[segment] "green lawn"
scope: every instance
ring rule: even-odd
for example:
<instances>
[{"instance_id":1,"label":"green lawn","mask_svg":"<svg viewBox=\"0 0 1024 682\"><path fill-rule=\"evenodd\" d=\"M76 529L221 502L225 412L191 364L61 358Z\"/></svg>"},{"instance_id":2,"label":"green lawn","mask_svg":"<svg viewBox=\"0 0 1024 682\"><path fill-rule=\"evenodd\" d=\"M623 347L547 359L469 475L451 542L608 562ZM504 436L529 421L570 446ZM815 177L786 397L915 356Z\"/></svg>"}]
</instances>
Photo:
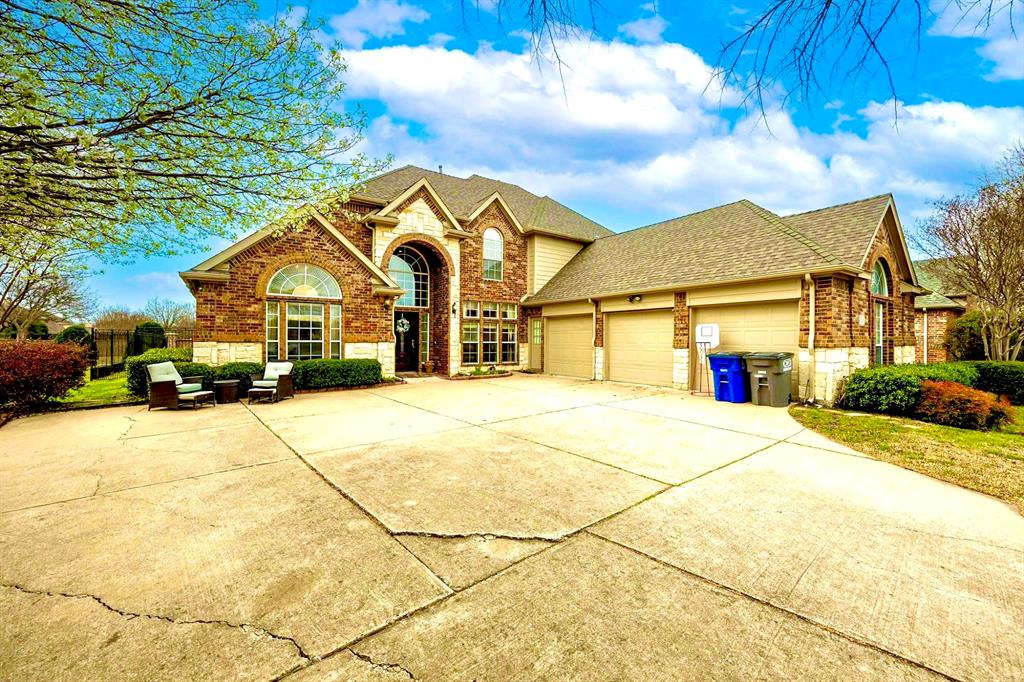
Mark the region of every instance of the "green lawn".
<instances>
[{"instance_id":1,"label":"green lawn","mask_svg":"<svg viewBox=\"0 0 1024 682\"><path fill-rule=\"evenodd\" d=\"M81 388L73 391L57 402L67 405L91 404L89 405L116 404L138 400L129 393L126 387L126 374L122 372L105 378L92 381L87 380L85 385Z\"/></svg>"},{"instance_id":2,"label":"green lawn","mask_svg":"<svg viewBox=\"0 0 1024 682\"><path fill-rule=\"evenodd\" d=\"M973 431L931 424L909 419L817 408L792 406L790 414L805 427L875 458L1005 500L1024 513L1024 424L1018 423L997 431ZM1018 421L1024 421L1024 409L1019 409Z\"/></svg>"}]
</instances>

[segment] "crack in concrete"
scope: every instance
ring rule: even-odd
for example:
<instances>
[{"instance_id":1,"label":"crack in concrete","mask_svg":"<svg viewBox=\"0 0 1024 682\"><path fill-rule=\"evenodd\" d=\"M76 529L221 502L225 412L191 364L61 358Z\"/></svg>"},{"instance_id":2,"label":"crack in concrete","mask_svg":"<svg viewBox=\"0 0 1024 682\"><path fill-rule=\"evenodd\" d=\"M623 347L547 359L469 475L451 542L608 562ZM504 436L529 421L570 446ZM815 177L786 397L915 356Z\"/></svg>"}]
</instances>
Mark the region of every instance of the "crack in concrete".
<instances>
[{"instance_id":1,"label":"crack in concrete","mask_svg":"<svg viewBox=\"0 0 1024 682\"><path fill-rule=\"evenodd\" d=\"M113 606L100 597L95 595L84 593L70 593L58 591L32 589L16 583L0 583L0 587L16 590L25 594L40 596L60 597L71 599L85 599L90 600L107 610L129 620L140 618L156 620L177 625L217 625L239 630L251 636L263 637L290 644L296 651L303 663L307 664L312 661L312 657L306 653L296 639L285 635L279 635L259 626L248 623L233 623L229 621L220 619L178 619L163 615L131 612Z\"/></svg>"},{"instance_id":2,"label":"crack in concrete","mask_svg":"<svg viewBox=\"0 0 1024 682\"><path fill-rule=\"evenodd\" d=\"M578 530L568 532L563 534L545 535L511 534L485 531L461 532L443 532L411 530L398 530L389 533L395 537L419 537L439 539L467 539L478 538L486 540L497 539L532 541L559 542L575 534Z\"/></svg>"},{"instance_id":3,"label":"crack in concrete","mask_svg":"<svg viewBox=\"0 0 1024 682\"><path fill-rule=\"evenodd\" d=\"M412 680L417 679L413 673L402 665L396 663L382 662L374 661L369 655L363 654L347 646L345 650L359 660L364 662L376 669L391 673L396 673L401 674Z\"/></svg>"},{"instance_id":4,"label":"crack in concrete","mask_svg":"<svg viewBox=\"0 0 1024 682\"><path fill-rule=\"evenodd\" d=\"M825 631L837 637L894 658L914 667L926 670L947 680L957 682L959 679L926 664L890 650L881 645L845 632L778 604L771 600L758 597L677 565L629 545L587 530L589 535L634 553L668 568L679 572L722 591L754 602Z\"/></svg>"}]
</instances>

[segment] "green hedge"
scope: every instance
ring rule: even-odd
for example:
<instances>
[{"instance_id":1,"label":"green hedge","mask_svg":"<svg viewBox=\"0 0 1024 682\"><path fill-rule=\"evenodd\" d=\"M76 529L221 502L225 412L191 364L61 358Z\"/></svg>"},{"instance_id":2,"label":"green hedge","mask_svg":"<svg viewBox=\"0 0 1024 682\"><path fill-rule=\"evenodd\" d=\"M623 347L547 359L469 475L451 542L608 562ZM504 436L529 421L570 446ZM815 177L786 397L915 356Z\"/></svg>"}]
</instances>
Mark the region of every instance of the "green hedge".
<instances>
[{"instance_id":1,"label":"green hedge","mask_svg":"<svg viewBox=\"0 0 1024 682\"><path fill-rule=\"evenodd\" d=\"M857 370L846 381L841 402L843 408L898 415L910 415L921 399L921 381L948 381L975 388L978 383L980 374L975 362L952 362L951 363L888 365Z\"/></svg>"},{"instance_id":2,"label":"green hedge","mask_svg":"<svg viewBox=\"0 0 1024 682\"><path fill-rule=\"evenodd\" d=\"M1007 396L1012 404L1019 405L1024 405L1024 362L1010 362L982 361L971 363L979 373L979 378L974 387L984 391Z\"/></svg>"},{"instance_id":3,"label":"green hedge","mask_svg":"<svg viewBox=\"0 0 1024 682\"><path fill-rule=\"evenodd\" d=\"M251 375L255 373L263 374L264 366L262 363L252 362L231 362L214 368L215 380L226 380L235 379L239 381L238 395L244 396L252 386L252 382Z\"/></svg>"},{"instance_id":4,"label":"green hedge","mask_svg":"<svg viewBox=\"0 0 1024 682\"><path fill-rule=\"evenodd\" d=\"M307 389L372 385L382 382L382 370L380 362L373 359L317 359L296 362L293 371L294 388L299 389Z\"/></svg>"},{"instance_id":5,"label":"green hedge","mask_svg":"<svg viewBox=\"0 0 1024 682\"><path fill-rule=\"evenodd\" d=\"M127 377L127 388L133 394L144 398L148 396L148 377L146 371L146 365L167 361L178 363L190 363L192 355L191 349L185 348L178 348L172 349L158 348L146 351L140 355L127 357L125 361L125 369Z\"/></svg>"}]
</instances>

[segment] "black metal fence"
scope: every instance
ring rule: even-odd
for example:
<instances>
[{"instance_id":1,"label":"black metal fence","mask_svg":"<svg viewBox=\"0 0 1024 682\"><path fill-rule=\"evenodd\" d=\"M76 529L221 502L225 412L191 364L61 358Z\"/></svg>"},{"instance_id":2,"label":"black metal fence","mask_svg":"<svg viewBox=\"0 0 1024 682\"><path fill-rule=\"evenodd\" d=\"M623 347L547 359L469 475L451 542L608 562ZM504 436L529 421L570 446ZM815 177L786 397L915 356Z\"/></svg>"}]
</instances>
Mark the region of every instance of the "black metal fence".
<instances>
[{"instance_id":1,"label":"black metal fence","mask_svg":"<svg viewBox=\"0 0 1024 682\"><path fill-rule=\"evenodd\" d=\"M192 348L193 329L169 329L162 332L156 331L92 329L90 343L90 378L95 379L107 376L124 370L124 362L126 357L138 355L152 348Z\"/></svg>"}]
</instances>

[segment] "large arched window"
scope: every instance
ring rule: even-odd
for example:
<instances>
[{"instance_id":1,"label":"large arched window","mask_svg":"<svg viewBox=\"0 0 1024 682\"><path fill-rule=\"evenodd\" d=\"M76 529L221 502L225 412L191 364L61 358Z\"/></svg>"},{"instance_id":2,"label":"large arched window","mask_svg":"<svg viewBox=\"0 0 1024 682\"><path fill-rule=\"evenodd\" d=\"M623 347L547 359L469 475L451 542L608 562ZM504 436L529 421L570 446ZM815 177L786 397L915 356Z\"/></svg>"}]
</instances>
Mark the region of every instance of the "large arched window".
<instances>
[{"instance_id":1,"label":"large arched window","mask_svg":"<svg viewBox=\"0 0 1024 682\"><path fill-rule=\"evenodd\" d=\"M286 266L275 273L268 284L265 316L266 324L266 358L268 362L282 359L301 360L328 357L340 359L343 355L342 332L343 324L342 293L336 279L320 267L303 262ZM289 301L285 298L318 299L335 299L336 302Z\"/></svg>"},{"instance_id":2,"label":"large arched window","mask_svg":"<svg viewBox=\"0 0 1024 682\"><path fill-rule=\"evenodd\" d=\"M501 232L494 228L487 228L483 234L483 280L489 280L500 281L503 277L503 238Z\"/></svg>"},{"instance_id":3,"label":"large arched window","mask_svg":"<svg viewBox=\"0 0 1024 682\"><path fill-rule=\"evenodd\" d=\"M268 285L267 293L271 295L292 296L306 298L341 298L341 291L337 282L331 275L321 268L311 264L300 263L287 266L278 271L270 281Z\"/></svg>"},{"instance_id":4,"label":"large arched window","mask_svg":"<svg viewBox=\"0 0 1024 682\"><path fill-rule=\"evenodd\" d=\"M890 335L887 329L889 321L886 311L886 302L881 300L873 300L872 315L874 361L875 365L883 365L886 361L886 350ZM872 270L870 289L872 295L878 297L888 297L890 290L887 268L880 258Z\"/></svg>"},{"instance_id":5,"label":"large arched window","mask_svg":"<svg viewBox=\"0 0 1024 682\"><path fill-rule=\"evenodd\" d=\"M415 307L427 308L429 304L429 274L426 260L419 252L409 246L399 246L391 257L388 268L388 273L405 292L396 302L396 306Z\"/></svg>"},{"instance_id":6,"label":"large arched window","mask_svg":"<svg viewBox=\"0 0 1024 682\"><path fill-rule=\"evenodd\" d=\"M881 260L877 260L873 269L871 281L871 293L877 296L889 296L889 289L888 278L885 266Z\"/></svg>"}]
</instances>

